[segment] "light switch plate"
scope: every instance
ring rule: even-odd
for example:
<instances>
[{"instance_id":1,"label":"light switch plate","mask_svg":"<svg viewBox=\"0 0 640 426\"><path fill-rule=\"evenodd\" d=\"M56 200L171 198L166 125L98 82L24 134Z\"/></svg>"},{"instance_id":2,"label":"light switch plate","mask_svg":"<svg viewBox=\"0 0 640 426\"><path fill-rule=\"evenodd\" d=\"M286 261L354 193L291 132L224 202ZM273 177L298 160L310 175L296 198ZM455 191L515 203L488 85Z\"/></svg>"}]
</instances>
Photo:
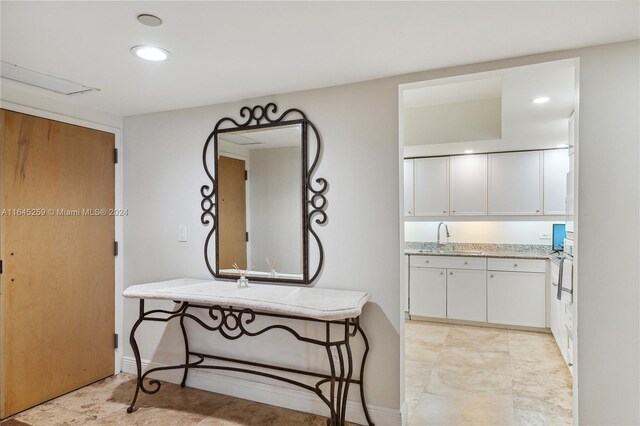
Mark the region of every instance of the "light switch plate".
<instances>
[{"instance_id":1,"label":"light switch plate","mask_svg":"<svg viewBox=\"0 0 640 426\"><path fill-rule=\"evenodd\" d=\"M187 242L187 226L185 225L179 225L178 237L178 241L181 242Z\"/></svg>"}]
</instances>

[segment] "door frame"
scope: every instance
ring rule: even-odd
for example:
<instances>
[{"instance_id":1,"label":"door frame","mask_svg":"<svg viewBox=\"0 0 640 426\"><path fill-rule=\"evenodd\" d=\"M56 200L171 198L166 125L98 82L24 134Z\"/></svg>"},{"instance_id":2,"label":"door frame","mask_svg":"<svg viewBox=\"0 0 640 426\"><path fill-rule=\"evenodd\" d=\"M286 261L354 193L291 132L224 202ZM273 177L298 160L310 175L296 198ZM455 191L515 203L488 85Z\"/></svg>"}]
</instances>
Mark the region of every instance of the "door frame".
<instances>
[{"instance_id":1,"label":"door frame","mask_svg":"<svg viewBox=\"0 0 640 426\"><path fill-rule=\"evenodd\" d=\"M123 209L123 154L122 129L120 128L73 117L2 100L0 100L0 108L25 114L109 133L113 134L115 138L115 147L118 151L118 162L115 166L115 210ZM124 254L123 231L123 216L115 216L115 241L118 241L118 254L115 258L115 292L114 309L115 313L114 328L118 336L117 349L114 350L114 375L121 372L124 345L123 330L123 272Z\"/></svg>"}]
</instances>

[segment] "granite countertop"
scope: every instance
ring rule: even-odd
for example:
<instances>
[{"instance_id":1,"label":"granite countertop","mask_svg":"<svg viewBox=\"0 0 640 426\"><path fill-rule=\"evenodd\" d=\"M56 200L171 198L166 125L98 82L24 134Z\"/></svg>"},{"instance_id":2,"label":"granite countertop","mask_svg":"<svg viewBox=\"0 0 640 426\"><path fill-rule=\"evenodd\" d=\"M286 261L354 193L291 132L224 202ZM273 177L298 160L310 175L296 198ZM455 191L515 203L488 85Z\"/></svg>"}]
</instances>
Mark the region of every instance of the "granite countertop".
<instances>
[{"instance_id":1,"label":"granite countertop","mask_svg":"<svg viewBox=\"0 0 640 426\"><path fill-rule=\"evenodd\" d=\"M405 245L405 255L443 256L466 257L489 257L519 259L533 259L546 260L550 259L551 247L546 245L520 244L496 244L474 243L452 243L442 244L439 251L436 243L407 242Z\"/></svg>"}]
</instances>

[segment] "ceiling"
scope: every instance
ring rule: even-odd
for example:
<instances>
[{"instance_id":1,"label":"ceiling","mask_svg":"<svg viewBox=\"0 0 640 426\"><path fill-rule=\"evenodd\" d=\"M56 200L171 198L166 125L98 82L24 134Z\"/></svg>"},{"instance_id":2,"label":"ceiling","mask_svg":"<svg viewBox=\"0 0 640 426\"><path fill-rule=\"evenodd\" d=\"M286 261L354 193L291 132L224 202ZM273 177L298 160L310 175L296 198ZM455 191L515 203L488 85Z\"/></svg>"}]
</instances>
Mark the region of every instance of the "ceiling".
<instances>
[{"instance_id":1,"label":"ceiling","mask_svg":"<svg viewBox=\"0 0 640 426\"><path fill-rule=\"evenodd\" d=\"M272 94L323 87L425 70L634 39L640 36L639 1L420 2L59 2L1 1L1 60L100 89L102 91L70 96L47 94L81 106L123 116L212 104ZM171 59L161 63L145 62L133 56L128 50L138 44L156 45L171 51ZM160 27L144 27L135 18L140 13L156 14L165 21ZM2 79L2 85L16 87L19 83Z\"/></svg>"}]
</instances>

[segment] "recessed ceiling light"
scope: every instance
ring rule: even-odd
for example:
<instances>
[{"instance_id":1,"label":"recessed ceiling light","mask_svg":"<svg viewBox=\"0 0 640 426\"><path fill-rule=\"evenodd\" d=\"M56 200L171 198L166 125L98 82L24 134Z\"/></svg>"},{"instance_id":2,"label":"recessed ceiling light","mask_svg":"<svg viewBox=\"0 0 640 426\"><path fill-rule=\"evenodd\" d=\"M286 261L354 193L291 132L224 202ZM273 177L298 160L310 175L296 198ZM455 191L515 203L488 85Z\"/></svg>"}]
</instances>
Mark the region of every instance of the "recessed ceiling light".
<instances>
[{"instance_id":1,"label":"recessed ceiling light","mask_svg":"<svg viewBox=\"0 0 640 426\"><path fill-rule=\"evenodd\" d=\"M472 149L467 149L463 152L466 154L470 154L474 152Z\"/></svg>"},{"instance_id":2,"label":"recessed ceiling light","mask_svg":"<svg viewBox=\"0 0 640 426\"><path fill-rule=\"evenodd\" d=\"M157 47L140 45L141 46L135 46L131 48L131 52L135 55L143 59L150 61L163 61L167 59L170 53L166 50Z\"/></svg>"},{"instance_id":3,"label":"recessed ceiling light","mask_svg":"<svg viewBox=\"0 0 640 426\"><path fill-rule=\"evenodd\" d=\"M148 14L141 14L137 16L138 21L144 25L154 27L159 26L162 24L162 20L158 17L154 15Z\"/></svg>"},{"instance_id":4,"label":"recessed ceiling light","mask_svg":"<svg viewBox=\"0 0 640 426\"><path fill-rule=\"evenodd\" d=\"M557 145L556 144L556 148L567 148L568 146L568 144L562 143Z\"/></svg>"},{"instance_id":5,"label":"recessed ceiling light","mask_svg":"<svg viewBox=\"0 0 640 426\"><path fill-rule=\"evenodd\" d=\"M546 103L551 99L548 97L543 96L541 97L537 97L532 100L533 103L540 104Z\"/></svg>"}]
</instances>

